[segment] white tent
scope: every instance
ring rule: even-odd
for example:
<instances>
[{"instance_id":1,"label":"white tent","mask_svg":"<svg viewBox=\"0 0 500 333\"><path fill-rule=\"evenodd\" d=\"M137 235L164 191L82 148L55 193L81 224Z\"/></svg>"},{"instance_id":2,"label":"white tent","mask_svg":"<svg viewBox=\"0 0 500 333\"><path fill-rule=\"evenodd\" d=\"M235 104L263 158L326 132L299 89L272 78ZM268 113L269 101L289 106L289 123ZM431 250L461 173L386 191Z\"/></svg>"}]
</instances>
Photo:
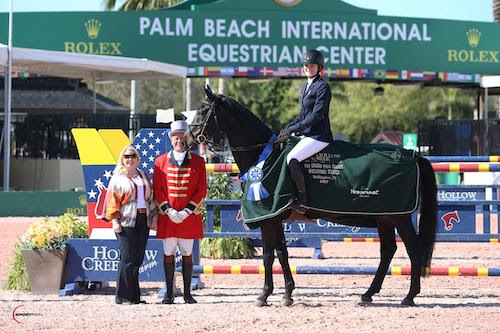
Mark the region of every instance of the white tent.
<instances>
[{"instance_id":1,"label":"white tent","mask_svg":"<svg viewBox=\"0 0 500 333\"><path fill-rule=\"evenodd\" d=\"M172 77L187 77L187 67L169 64L143 59L113 56L83 54L16 47L12 47L11 55L12 71L23 71L53 76L73 78L90 79L94 81L124 79L138 80L145 79L160 79ZM4 185L4 190L8 192L10 171L10 136L4 136L4 161L3 165ZM5 87L6 94L4 112L4 132L8 133L10 128L10 89ZM8 46L0 43L0 67L8 67ZM94 90L94 113L95 111L95 88ZM133 85L132 90L134 95L135 90Z\"/></svg>"},{"instance_id":2,"label":"white tent","mask_svg":"<svg viewBox=\"0 0 500 333\"><path fill-rule=\"evenodd\" d=\"M187 67L169 64L143 59L113 56L82 54L65 52L13 47L12 50L12 64L13 70L23 71L54 76L74 78L82 78L98 80L129 79L158 79L175 76L178 77L186 77L187 73ZM0 62L2 66L6 66L7 60L7 46L0 43Z\"/></svg>"}]
</instances>

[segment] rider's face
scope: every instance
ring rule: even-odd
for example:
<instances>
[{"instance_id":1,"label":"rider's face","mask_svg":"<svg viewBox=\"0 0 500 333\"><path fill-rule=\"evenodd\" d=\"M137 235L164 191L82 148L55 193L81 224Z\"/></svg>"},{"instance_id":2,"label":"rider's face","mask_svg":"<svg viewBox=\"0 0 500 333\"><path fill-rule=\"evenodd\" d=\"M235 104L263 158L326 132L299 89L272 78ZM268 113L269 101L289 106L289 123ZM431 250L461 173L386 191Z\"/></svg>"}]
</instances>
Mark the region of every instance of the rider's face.
<instances>
[{"instance_id":1,"label":"rider's face","mask_svg":"<svg viewBox=\"0 0 500 333\"><path fill-rule=\"evenodd\" d=\"M319 66L316 64L303 64L303 68L305 75L309 78L311 78L315 76L318 72Z\"/></svg>"}]
</instances>

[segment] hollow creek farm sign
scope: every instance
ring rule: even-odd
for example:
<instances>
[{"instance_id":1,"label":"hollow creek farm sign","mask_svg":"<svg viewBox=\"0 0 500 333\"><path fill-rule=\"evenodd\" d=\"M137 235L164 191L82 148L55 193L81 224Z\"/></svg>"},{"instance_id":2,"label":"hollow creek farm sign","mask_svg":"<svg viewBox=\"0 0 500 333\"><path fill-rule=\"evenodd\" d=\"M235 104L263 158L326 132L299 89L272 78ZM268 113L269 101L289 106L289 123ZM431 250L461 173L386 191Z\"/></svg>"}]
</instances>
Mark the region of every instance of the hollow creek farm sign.
<instances>
[{"instance_id":1,"label":"hollow creek farm sign","mask_svg":"<svg viewBox=\"0 0 500 333\"><path fill-rule=\"evenodd\" d=\"M357 78L399 80L435 80L477 83L481 74L500 74L500 45L497 41L500 34L500 24L491 23L378 16L376 11L358 8L338 0L280 0L227 1L191 0L170 9L155 11L103 12L75 12L15 13L14 18L14 46L93 54L115 55L149 59L189 67L189 76L276 76L285 77L302 75L300 64L302 52L310 48L320 49L325 56L325 76L335 78ZM1 25L1 41L6 41L6 25ZM1 18L6 23L7 17L4 13Z\"/></svg>"}]
</instances>

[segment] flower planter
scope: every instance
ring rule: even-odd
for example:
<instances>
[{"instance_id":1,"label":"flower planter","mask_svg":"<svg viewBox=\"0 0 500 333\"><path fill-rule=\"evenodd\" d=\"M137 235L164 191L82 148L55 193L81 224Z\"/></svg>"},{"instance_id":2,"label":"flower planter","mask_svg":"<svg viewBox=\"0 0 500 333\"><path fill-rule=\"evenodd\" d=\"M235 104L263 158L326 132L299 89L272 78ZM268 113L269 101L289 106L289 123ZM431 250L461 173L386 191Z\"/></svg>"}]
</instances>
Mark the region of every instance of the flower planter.
<instances>
[{"instance_id":1,"label":"flower planter","mask_svg":"<svg viewBox=\"0 0 500 333\"><path fill-rule=\"evenodd\" d=\"M44 250L38 249L22 249L22 253L30 283L32 294L57 294L64 286L64 271L67 253L65 249Z\"/></svg>"}]
</instances>

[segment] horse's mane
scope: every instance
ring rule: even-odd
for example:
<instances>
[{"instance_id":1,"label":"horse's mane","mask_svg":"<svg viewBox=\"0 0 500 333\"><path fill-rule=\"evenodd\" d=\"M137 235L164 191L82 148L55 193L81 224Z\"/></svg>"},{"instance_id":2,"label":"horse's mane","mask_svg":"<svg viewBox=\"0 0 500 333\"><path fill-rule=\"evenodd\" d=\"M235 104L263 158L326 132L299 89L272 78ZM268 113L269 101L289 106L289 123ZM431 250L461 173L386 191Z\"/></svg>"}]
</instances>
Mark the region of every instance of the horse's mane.
<instances>
[{"instance_id":1,"label":"horse's mane","mask_svg":"<svg viewBox=\"0 0 500 333\"><path fill-rule=\"evenodd\" d=\"M231 147L242 147L256 145L266 143L273 134L272 130L267 126L243 104L232 97L226 96L220 94L216 97L225 105L224 107L230 122L231 131L225 134L227 134ZM233 155L239 166L241 171L245 172L247 168L253 164L260 154L264 147L250 151L242 152L237 152L233 151Z\"/></svg>"}]
</instances>

